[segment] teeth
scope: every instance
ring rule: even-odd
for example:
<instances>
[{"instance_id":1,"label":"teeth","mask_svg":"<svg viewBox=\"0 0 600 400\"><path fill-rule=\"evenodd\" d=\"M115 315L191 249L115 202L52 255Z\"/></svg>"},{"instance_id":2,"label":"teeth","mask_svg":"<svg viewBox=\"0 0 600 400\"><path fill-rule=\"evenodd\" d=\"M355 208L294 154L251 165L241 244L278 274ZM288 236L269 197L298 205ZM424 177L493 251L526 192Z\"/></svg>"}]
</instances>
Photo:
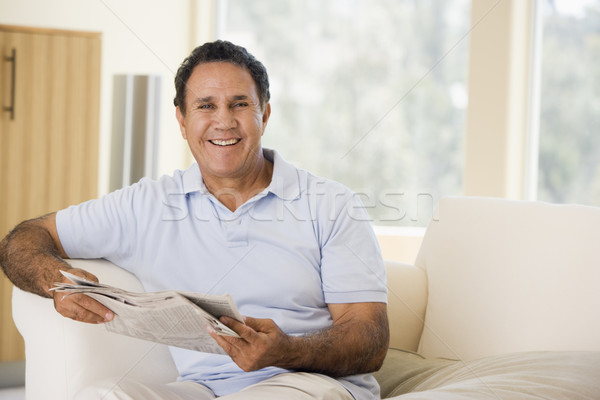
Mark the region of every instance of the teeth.
<instances>
[{"instance_id":1,"label":"teeth","mask_svg":"<svg viewBox=\"0 0 600 400\"><path fill-rule=\"evenodd\" d=\"M227 140L210 140L211 143L215 145L222 146L227 146L235 144L239 142L241 140L239 139L231 139Z\"/></svg>"}]
</instances>

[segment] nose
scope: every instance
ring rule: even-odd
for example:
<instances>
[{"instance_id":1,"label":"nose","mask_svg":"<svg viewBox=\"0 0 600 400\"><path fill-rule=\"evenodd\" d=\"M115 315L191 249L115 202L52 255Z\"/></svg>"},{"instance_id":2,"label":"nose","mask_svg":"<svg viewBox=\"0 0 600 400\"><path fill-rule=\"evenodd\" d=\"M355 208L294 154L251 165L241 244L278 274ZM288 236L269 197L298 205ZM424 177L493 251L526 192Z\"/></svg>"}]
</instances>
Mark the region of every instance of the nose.
<instances>
[{"instance_id":1,"label":"nose","mask_svg":"<svg viewBox=\"0 0 600 400\"><path fill-rule=\"evenodd\" d=\"M233 111L227 107L220 107L217 112L214 113L214 123L216 128L223 130L229 130L234 128L238 125L234 115Z\"/></svg>"}]
</instances>

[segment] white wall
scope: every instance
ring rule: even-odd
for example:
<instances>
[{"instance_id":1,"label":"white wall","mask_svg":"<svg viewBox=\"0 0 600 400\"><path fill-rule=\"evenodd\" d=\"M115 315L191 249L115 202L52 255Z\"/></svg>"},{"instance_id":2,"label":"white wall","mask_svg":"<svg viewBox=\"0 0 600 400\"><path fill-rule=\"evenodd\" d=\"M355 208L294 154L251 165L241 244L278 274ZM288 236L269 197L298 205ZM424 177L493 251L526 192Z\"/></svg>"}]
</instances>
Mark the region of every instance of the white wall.
<instances>
[{"instance_id":1,"label":"white wall","mask_svg":"<svg viewBox=\"0 0 600 400\"><path fill-rule=\"evenodd\" d=\"M173 77L179 65L193 47L190 38L190 24L195 11L188 0L165 1L161 0L18 0L0 0L0 24L29 26L102 32L102 61L100 127L100 194L108 189L108 180L113 76L117 74L156 74L162 76L162 104L160 118L160 155L158 168L159 174L170 173L176 168L185 168L190 159L187 155L187 147L180 135L174 112L172 101L174 94Z\"/></svg>"}]
</instances>

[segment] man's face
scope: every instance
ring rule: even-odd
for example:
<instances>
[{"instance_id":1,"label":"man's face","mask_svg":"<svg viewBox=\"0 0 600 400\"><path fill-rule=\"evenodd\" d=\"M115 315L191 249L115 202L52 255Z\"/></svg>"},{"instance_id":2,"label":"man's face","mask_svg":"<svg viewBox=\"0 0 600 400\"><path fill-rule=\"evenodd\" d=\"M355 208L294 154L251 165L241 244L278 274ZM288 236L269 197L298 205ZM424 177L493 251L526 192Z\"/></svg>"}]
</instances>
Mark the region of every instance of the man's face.
<instances>
[{"instance_id":1,"label":"man's face","mask_svg":"<svg viewBox=\"0 0 600 400\"><path fill-rule=\"evenodd\" d=\"M199 166L205 180L226 178L243 179L256 170L261 155L261 139L270 115L270 104L266 104L263 109L260 105L255 83L247 70L233 64L224 62L212 62L196 66L187 82L186 105L185 117L177 106L176 113L183 138L187 141L193 155Z\"/></svg>"}]
</instances>

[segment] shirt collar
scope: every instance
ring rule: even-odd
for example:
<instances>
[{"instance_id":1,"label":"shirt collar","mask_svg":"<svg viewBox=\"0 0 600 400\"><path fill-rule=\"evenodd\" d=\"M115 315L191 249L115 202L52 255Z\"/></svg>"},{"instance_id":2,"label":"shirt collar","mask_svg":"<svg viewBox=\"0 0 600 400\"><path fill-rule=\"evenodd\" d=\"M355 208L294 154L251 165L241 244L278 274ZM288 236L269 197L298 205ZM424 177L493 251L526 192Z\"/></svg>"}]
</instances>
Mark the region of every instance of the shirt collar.
<instances>
[{"instance_id":1,"label":"shirt collar","mask_svg":"<svg viewBox=\"0 0 600 400\"><path fill-rule=\"evenodd\" d=\"M283 159L277 151L271 149L263 148L263 153L266 159L274 163L272 181L266 189L283 200L292 200L298 198L300 194L300 184L297 170L294 166ZM183 192L187 194L198 191L204 194L210 194L202 179L201 173L197 163L195 163L183 172Z\"/></svg>"},{"instance_id":2,"label":"shirt collar","mask_svg":"<svg viewBox=\"0 0 600 400\"><path fill-rule=\"evenodd\" d=\"M297 168L283 159L277 151L264 148L263 153L266 159L272 161L274 166L272 180L267 190L283 200L293 200L299 197L300 193L300 183Z\"/></svg>"},{"instance_id":3,"label":"shirt collar","mask_svg":"<svg viewBox=\"0 0 600 400\"><path fill-rule=\"evenodd\" d=\"M193 192L199 191L203 193L208 192L204 183L202 179L198 164L194 163L187 169L183 173L182 182L183 180L183 190L186 195Z\"/></svg>"}]
</instances>

